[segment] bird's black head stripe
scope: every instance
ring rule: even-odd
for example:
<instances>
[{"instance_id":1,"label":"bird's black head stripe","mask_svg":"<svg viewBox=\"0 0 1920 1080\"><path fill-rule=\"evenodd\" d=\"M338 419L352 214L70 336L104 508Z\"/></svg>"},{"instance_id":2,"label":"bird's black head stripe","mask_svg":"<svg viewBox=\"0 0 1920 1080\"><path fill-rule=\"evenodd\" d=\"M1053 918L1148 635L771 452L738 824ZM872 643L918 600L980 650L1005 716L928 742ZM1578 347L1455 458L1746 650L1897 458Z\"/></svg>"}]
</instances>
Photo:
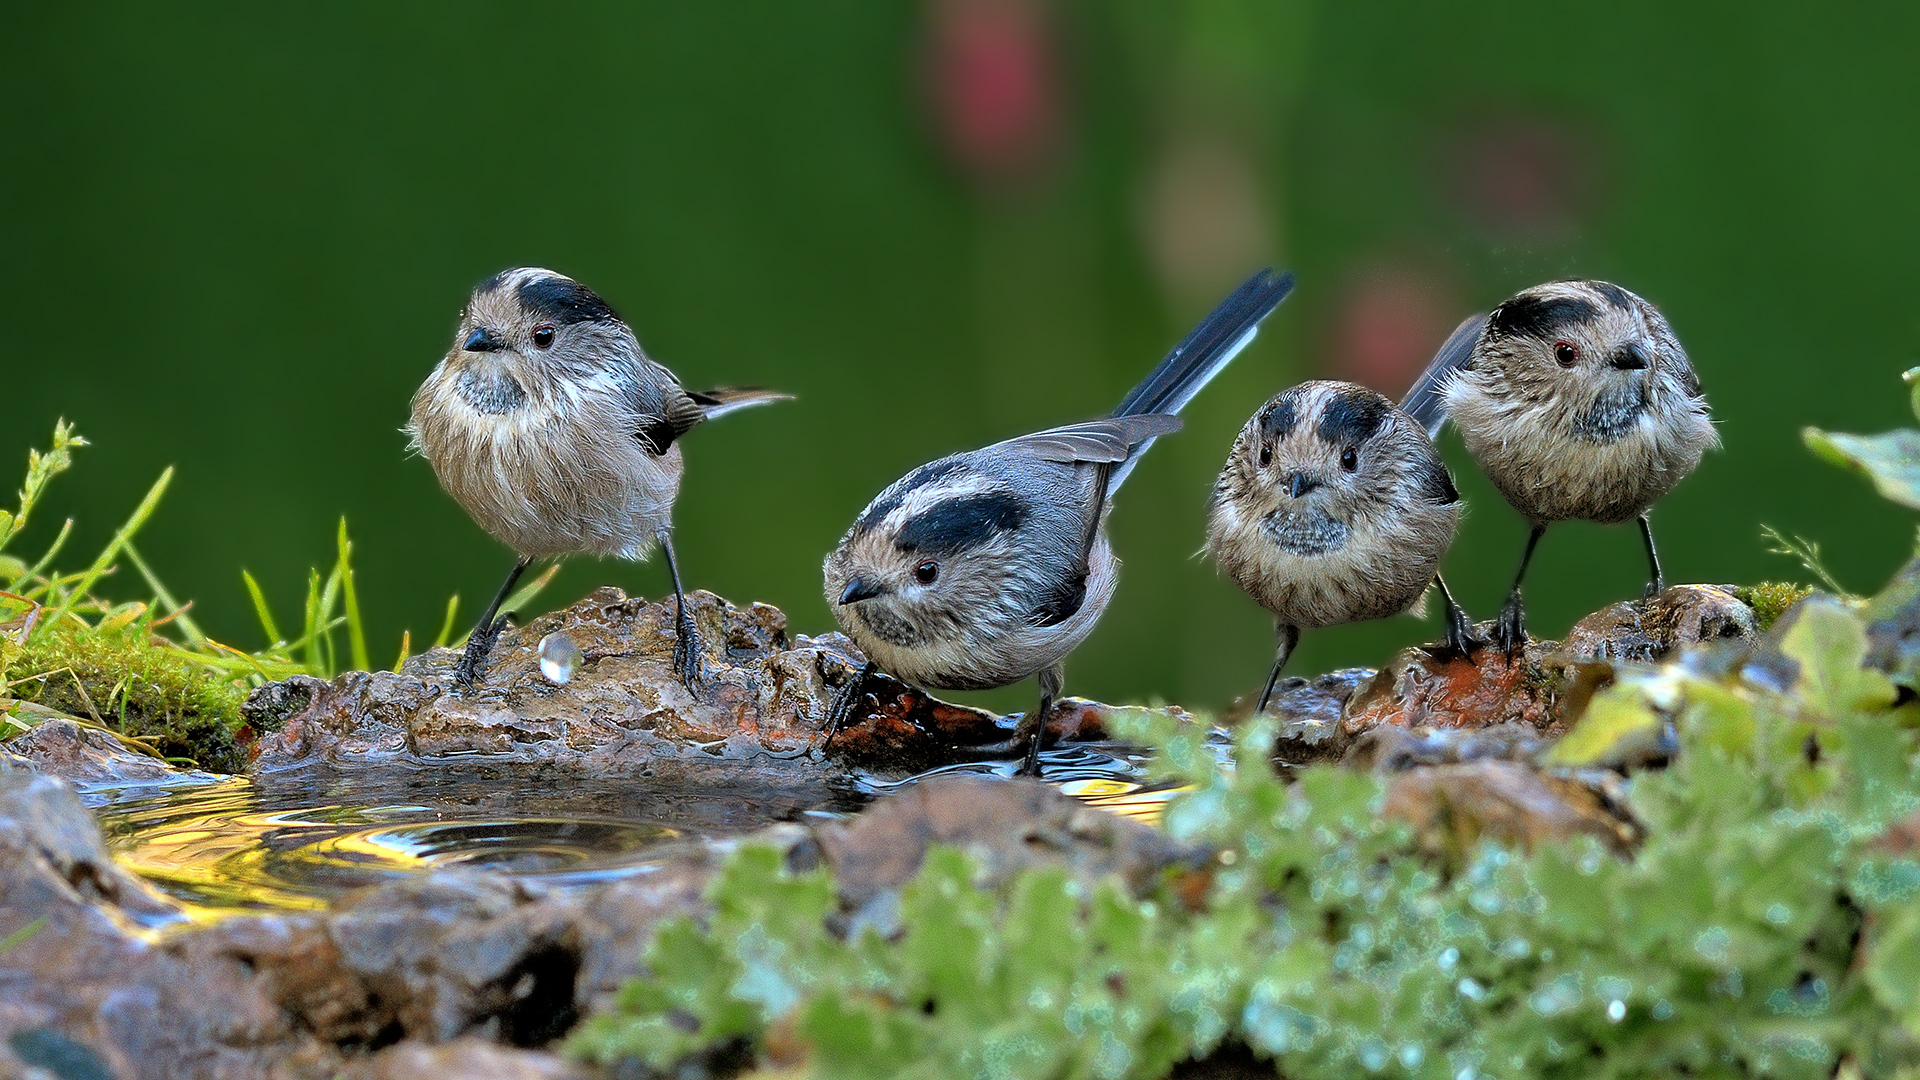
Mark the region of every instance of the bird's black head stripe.
<instances>
[{"instance_id":1,"label":"bird's black head stripe","mask_svg":"<svg viewBox=\"0 0 1920 1080\"><path fill-rule=\"evenodd\" d=\"M523 283L516 292L520 303L539 318L560 325L588 322L617 321L618 317L612 308L596 294L577 282L560 277L541 277Z\"/></svg>"},{"instance_id":2,"label":"bird's black head stripe","mask_svg":"<svg viewBox=\"0 0 1920 1080\"><path fill-rule=\"evenodd\" d=\"M1298 421L1298 400L1301 395L1298 387L1278 396L1262 416L1260 431L1269 438L1283 439L1290 435Z\"/></svg>"},{"instance_id":3,"label":"bird's black head stripe","mask_svg":"<svg viewBox=\"0 0 1920 1080\"><path fill-rule=\"evenodd\" d=\"M1599 314L1593 302L1577 297L1548 297L1521 295L1508 300L1497 307L1489 318L1488 327L1494 334L1505 336L1525 336L1544 340L1556 336L1563 328L1592 320Z\"/></svg>"},{"instance_id":4,"label":"bird's black head stripe","mask_svg":"<svg viewBox=\"0 0 1920 1080\"><path fill-rule=\"evenodd\" d=\"M1379 395L1360 389L1347 389L1334 394L1328 401L1322 413L1317 429L1318 436L1327 444L1345 447L1357 445L1372 437L1385 421L1391 404Z\"/></svg>"},{"instance_id":5,"label":"bird's black head stripe","mask_svg":"<svg viewBox=\"0 0 1920 1080\"><path fill-rule=\"evenodd\" d=\"M895 538L896 547L905 552L938 555L956 554L985 545L997 537L1019 528L1029 518L1029 508L1023 499L1013 493L1001 491L976 494L945 500L909 518Z\"/></svg>"}]
</instances>

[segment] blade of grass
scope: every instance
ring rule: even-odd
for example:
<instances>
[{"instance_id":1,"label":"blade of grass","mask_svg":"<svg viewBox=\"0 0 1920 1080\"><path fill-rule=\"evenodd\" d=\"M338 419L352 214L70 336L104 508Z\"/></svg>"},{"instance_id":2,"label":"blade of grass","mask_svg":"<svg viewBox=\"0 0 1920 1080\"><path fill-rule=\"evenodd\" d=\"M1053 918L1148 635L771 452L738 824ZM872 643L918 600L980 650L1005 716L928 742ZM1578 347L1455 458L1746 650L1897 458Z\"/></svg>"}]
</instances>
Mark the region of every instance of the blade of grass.
<instances>
[{"instance_id":1,"label":"blade of grass","mask_svg":"<svg viewBox=\"0 0 1920 1080\"><path fill-rule=\"evenodd\" d=\"M340 624L333 616L339 604L342 578L338 563L330 571L320 592L319 603L321 620L324 626L317 645L324 651L324 668L326 676L330 678L339 671L332 629Z\"/></svg>"},{"instance_id":2,"label":"blade of grass","mask_svg":"<svg viewBox=\"0 0 1920 1080\"><path fill-rule=\"evenodd\" d=\"M96 633L109 633L123 629L131 625L148 612L148 606L144 603L136 601L128 604L103 617L94 629Z\"/></svg>"},{"instance_id":3,"label":"blade of grass","mask_svg":"<svg viewBox=\"0 0 1920 1080\"><path fill-rule=\"evenodd\" d=\"M449 645L456 626L456 622L459 605L459 594L451 595L447 604L443 624L434 642L434 647L445 647Z\"/></svg>"},{"instance_id":4,"label":"blade of grass","mask_svg":"<svg viewBox=\"0 0 1920 1080\"><path fill-rule=\"evenodd\" d=\"M534 600L554 578L560 570L560 564L550 566L530 583L524 586L509 597L502 607L503 612L517 611L531 604Z\"/></svg>"},{"instance_id":5,"label":"blade of grass","mask_svg":"<svg viewBox=\"0 0 1920 1080\"><path fill-rule=\"evenodd\" d=\"M337 539L338 563L336 572L340 576L351 661L355 671L369 671L371 667L354 581L351 560L352 544L348 535L346 519L343 515L339 522Z\"/></svg>"},{"instance_id":6,"label":"blade of grass","mask_svg":"<svg viewBox=\"0 0 1920 1080\"><path fill-rule=\"evenodd\" d=\"M403 635L398 656L392 669L397 675L410 657L411 651L410 630L403 630Z\"/></svg>"},{"instance_id":7,"label":"blade of grass","mask_svg":"<svg viewBox=\"0 0 1920 1080\"><path fill-rule=\"evenodd\" d=\"M34 920L0 941L0 954L3 954L20 945L34 936L46 925L46 919L42 917Z\"/></svg>"},{"instance_id":8,"label":"blade of grass","mask_svg":"<svg viewBox=\"0 0 1920 1080\"><path fill-rule=\"evenodd\" d=\"M309 583L305 607L305 630L301 640L306 652L306 665L310 673L320 677L330 677L331 673L325 670L324 657L320 643L325 616L322 612L320 578L317 570L310 570Z\"/></svg>"},{"instance_id":9,"label":"blade of grass","mask_svg":"<svg viewBox=\"0 0 1920 1080\"><path fill-rule=\"evenodd\" d=\"M125 546L156 509L173 476L173 468L169 465L128 519L115 534L110 542L76 584L74 590L66 596L54 610L45 625L57 625L71 610L75 598L85 598L96 581L106 573Z\"/></svg>"},{"instance_id":10,"label":"blade of grass","mask_svg":"<svg viewBox=\"0 0 1920 1080\"><path fill-rule=\"evenodd\" d=\"M514 593L503 602L500 608L501 614L513 614L528 606L559 572L560 567L557 563L550 566L531 582ZM455 647L463 646L470 635L471 631L452 643Z\"/></svg>"},{"instance_id":11,"label":"blade of grass","mask_svg":"<svg viewBox=\"0 0 1920 1080\"><path fill-rule=\"evenodd\" d=\"M285 641L274 620L263 592L247 570L241 569L242 577L263 630L267 636L270 648Z\"/></svg>"},{"instance_id":12,"label":"blade of grass","mask_svg":"<svg viewBox=\"0 0 1920 1080\"><path fill-rule=\"evenodd\" d=\"M19 582L37 580L47 571L71 534L74 520L68 518L54 540L38 562L31 567L14 583L14 587L19 588Z\"/></svg>"},{"instance_id":13,"label":"blade of grass","mask_svg":"<svg viewBox=\"0 0 1920 1080\"><path fill-rule=\"evenodd\" d=\"M205 642L205 635L186 612L186 606L179 603L165 587L141 556L130 540L125 547L126 555L143 577L154 596L166 613L180 629L188 644L197 646Z\"/></svg>"}]
</instances>

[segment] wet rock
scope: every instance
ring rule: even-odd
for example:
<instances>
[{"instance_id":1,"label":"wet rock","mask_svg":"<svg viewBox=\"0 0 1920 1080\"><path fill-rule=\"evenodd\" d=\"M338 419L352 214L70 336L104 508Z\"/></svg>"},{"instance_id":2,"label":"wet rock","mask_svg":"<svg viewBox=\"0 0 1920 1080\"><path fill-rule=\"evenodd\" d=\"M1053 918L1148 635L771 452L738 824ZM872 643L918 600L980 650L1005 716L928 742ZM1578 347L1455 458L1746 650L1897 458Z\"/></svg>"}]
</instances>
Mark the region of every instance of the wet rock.
<instances>
[{"instance_id":1,"label":"wet rock","mask_svg":"<svg viewBox=\"0 0 1920 1080\"><path fill-rule=\"evenodd\" d=\"M404 1043L383 1050L340 1074L342 1080L550 1080L583 1080L603 1074L568 1061L552 1053L503 1047L477 1039L463 1039L440 1045Z\"/></svg>"},{"instance_id":2,"label":"wet rock","mask_svg":"<svg viewBox=\"0 0 1920 1080\"><path fill-rule=\"evenodd\" d=\"M301 677L262 687L246 703L248 721L266 733L255 745L255 771L319 762L345 766L458 759L569 764L602 775L644 775L665 781L709 779L727 771L739 777L816 779L855 764L912 768L1009 749L1018 720L939 701L883 675L869 679L852 722L838 734L825 767L819 755L827 713L837 692L865 661L842 635L789 639L784 614L762 603L738 608L707 592L689 594L689 609L701 632L707 681L698 693L688 691L671 670L673 606L630 599L618 590L604 587L578 603L503 634L483 681L471 690L459 689L451 676L457 653L443 648L410 659L399 672L347 673L328 682ZM1048 728L1056 737L1084 737L1100 728L1090 718L1091 703L1062 702ZM579 653L562 685L542 669L540 642L563 635Z\"/></svg>"},{"instance_id":3,"label":"wet rock","mask_svg":"<svg viewBox=\"0 0 1920 1080\"><path fill-rule=\"evenodd\" d=\"M1351 740L1340 724L1347 704L1358 690L1370 682L1376 673L1372 668L1350 668L1333 671L1311 679L1296 677L1285 678L1276 687L1268 709L1280 722L1273 756L1278 763L1297 765L1336 760L1345 753Z\"/></svg>"},{"instance_id":4,"label":"wet rock","mask_svg":"<svg viewBox=\"0 0 1920 1080\"><path fill-rule=\"evenodd\" d=\"M134 921L166 920L178 911L137 877L116 866L106 848L97 824L80 802L72 785L61 779L0 764L0 866L8 869L0 878L0 940L23 928L32 917L20 918L28 910L105 910ZM48 888L58 897L58 903L49 903ZM23 891L22 897L11 894L15 887Z\"/></svg>"},{"instance_id":5,"label":"wet rock","mask_svg":"<svg viewBox=\"0 0 1920 1080\"><path fill-rule=\"evenodd\" d=\"M1495 648L1485 648L1468 657L1424 648L1404 649L1351 697L1341 721L1342 736L1349 740L1384 724L1418 728L1474 728L1519 724L1551 737L1564 733L1567 718L1576 714L1595 689L1612 678L1609 665L1567 665L1557 655L1554 641L1530 641L1522 654L1511 659Z\"/></svg>"},{"instance_id":6,"label":"wet rock","mask_svg":"<svg viewBox=\"0 0 1920 1080\"><path fill-rule=\"evenodd\" d=\"M196 778L211 780L213 775L185 772L160 759L131 750L106 731L57 715L40 720L35 726L5 743L5 752L36 772L84 784L126 785L167 783Z\"/></svg>"},{"instance_id":7,"label":"wet rock","mask_svg":"<svg viewBox=\"0 0 1920 1080\"><path fill-rule=\"evenodd\" d=\"M828 826L816 832L820 858L832 870L844 909L889 925L889 911L899 891L919 870L929 846L949 844L966 852L980 865L982 888L990 888L1032 865L1059 865L1088 883L1112 874L1136 891L1144 890L1161 870L1192 855L1157 829L1093 808L1037 781L952 776L922 781L876 804L845 825Z\"/></svg>"},{"instance_id":8,"label":"wet rock","mask_svg":"<svg viewBox=\"0 0 1920 1080\"><path fill-rule=\"evenodd\" d=\"M1485 760L1467 763L1416 767L1394 777L1388 787L1384 813L1412 825L1428 849L1455 856L1468 851L1485 836L1531 849L1582 835L1594 836L1619 854L1629 853L1638 841L1641 830L1594 785L1508 761Z\"/></svg>"},{"instance_id":9,"label":"wet rock","mask_svg":"<svg viewBox=\"0 0 1920 1080\"><path fill-rule=\"evenodd\" d=\"M1434 648L1405 649L1351 697L1342 720L1343 734L1350 739L1386 723L1404 727L1469 728L1519 724L1556 738L1583 712L1593 693L1612 682L1614 662L1653 663L1689 646L1756 639L1753 611L1725 587L1680 584L1651 598L1617 603L1580 621L1563 642L1530 639L1520 655L1510 658L1491 646L1465 656ZM1481 623L1476 632L1490 639L1492 623Z\"/></svg>"},{"instance_id":10,"label":"wet rock","mask_svg":"<svg viewBox=\"0 0 1920 1080\"><path fill-rule=\"evenodd\" d=\"M1730 641L1752 641L1759 632L1753 610L1735 596L1731 588L1706 585L1680 585L1669 588L1651 598L1619 602L1588 616L1575 625L1561 644L1560 651L1575 658L1650 664L1665 660L1675 650Z\"/></svg>"},{"instance_id":11,"label":"wet rock","mask_svg":"<svg viewBox=\"0 0 1920 1080\"><path fill-rule=\"evenodd\" d=\"M1528 762L1553 742L1534 728L1519 724L1500 724L1482 728L1409 729L1390 724L1378 726L1357 736L1343 760L1351 766L1387 773L1397 773L1421 766L1457 764L1486 760Z\"/></svg>"}]
</instances>

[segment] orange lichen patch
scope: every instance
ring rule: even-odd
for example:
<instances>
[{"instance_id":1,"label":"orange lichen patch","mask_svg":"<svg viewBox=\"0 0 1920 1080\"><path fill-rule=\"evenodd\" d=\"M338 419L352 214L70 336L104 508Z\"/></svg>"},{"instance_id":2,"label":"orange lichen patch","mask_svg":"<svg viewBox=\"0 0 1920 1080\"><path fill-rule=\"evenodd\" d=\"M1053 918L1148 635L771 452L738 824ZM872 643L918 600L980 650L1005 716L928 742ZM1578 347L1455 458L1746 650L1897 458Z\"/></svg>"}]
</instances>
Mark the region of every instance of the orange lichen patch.
<instances>
[{"instance_id":1,"label":"orange lichen patch","mask_svg":"<svg viewBox=\"0 0 1920 1080\"><path fill-rule=\"evenodd\" d=\"M1420 648L1403 650L1351 698L1342 720L1343 733L1352 738L1384 723L1408 727L1475 728L1503 724L1523 724L1553 736L1565 731L1561 707L1562 691L1571 687L1563 665L1546 662L1553 643L1531 642L1523 655L1510 659L1497 649L1485 648L1468 657L1436 654Z\"/></svg>"}]
</instances>

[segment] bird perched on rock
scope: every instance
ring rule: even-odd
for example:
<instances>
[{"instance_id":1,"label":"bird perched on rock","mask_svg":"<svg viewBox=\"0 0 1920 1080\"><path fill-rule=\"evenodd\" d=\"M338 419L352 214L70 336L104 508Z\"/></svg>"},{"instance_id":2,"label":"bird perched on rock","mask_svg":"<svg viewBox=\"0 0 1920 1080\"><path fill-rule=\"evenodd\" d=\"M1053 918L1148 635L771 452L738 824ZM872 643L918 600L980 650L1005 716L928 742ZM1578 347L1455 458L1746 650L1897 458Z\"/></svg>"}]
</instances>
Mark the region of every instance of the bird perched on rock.
<instances>
[{"instance_id":1,"label":"bird perched on rock","mask_svg":"<svg viewBox=\"0 0 1920 1080\"><path fill-rule=\"evenodd\" d=\"M1022 721L1023 773L1037 772L1041 725L1063 685L1062 659L1088 636L1113 595L1118 567L1103 528L1114 494L1154 438L1178 430L1177 412L1254 337L1259 323L1293 288L1293 276L1259 272L1226 299L1106 418L1052 429L925 464L887 488L867 506L824 563L825 593L840 624L869 660L843 690L828 719L828 740L846 722L870 674L881 669L918 686L958 690L995 688L1038 675L1040 707Z\"/></svg>"},{"instance_id":2,"label":"bird perched on rock","mask_svg":"<svg viewBox=\"0 0 1920 1080\"><path fill-rule=\"evenodd\" d=\"M1532 525L1515 580L1496 623L1496 642L1511 656L1526 642L1521 586L1535 548L1550 523L1569 520L1620 523L1637 518L1650 565L1649 597L1665 587L1648 515L1650 508L1696 467L1706 450L1719 443L1698 378L1666 319L1650 302L1607 281L1576 280L1534 286L1462 324L1406 397L1406 410L1433 433L1451 419L1471 454L1498 490Z\"/></svg>"},{"instance_id":3,"label":"bird perched on rock","mask_svg":"<svg viewBox=\"0 0 1920 1080\"><path fill-rule=\"evenodd\" d=\"M1349 382L1311 381L1282 392L1257 411L1237 436L1210 499L1207 550L1217 565L1276 618L1277 658L1254 711L1263 712L1302 630L1397 615L1413 606L1431 583L1438 582L1447 605L1448 645L1463 652L1471 642L1470 624L1438 576L1439 564L1455 537L1462 507L1451 477L1426 431L1384 396Z\"/></svg>"},{"instance_id":4,"label":"bird perched on rock","mask_svg":"<svg viewBox=\"0 0 1920 1080\"><path fill-rule=\"evenodd\" d=\"M684 469L679 438L697 424L744 407L789 397L749 387L687 392L671 371L646 356L631 329L606 302L583 285L551 270L517 267L480 282L462 312L452 347L415 395L407 431L445 489L481 527L517 553L519 558L469 638L455 677L468 687L483 673L488 655L508 618L498 610L531 561L577 553L643 560L656 544L664 551L677 603L674 667L690 690L701 682L700 649L685 599L671 540L671 513Z\"/></svg>"}]
</instances>

